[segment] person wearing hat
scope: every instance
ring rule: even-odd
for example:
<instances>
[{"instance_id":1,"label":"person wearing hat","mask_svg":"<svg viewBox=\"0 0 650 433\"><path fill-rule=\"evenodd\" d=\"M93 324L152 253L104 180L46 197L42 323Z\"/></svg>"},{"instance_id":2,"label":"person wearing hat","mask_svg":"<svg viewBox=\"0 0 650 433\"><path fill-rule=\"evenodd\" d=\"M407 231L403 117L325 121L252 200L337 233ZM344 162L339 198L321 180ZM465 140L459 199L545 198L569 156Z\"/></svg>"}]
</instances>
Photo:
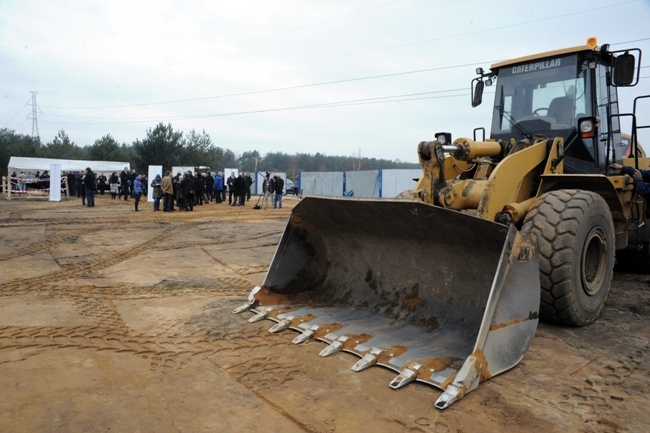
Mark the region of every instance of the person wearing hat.
<instances>
[{"instance_id":1,"label":"person wearing hat","mask_svg":"<svg viewBox=\"0 0 650 433\"><path fill-rule=\"evenodd\" d=\"M270 176L271 176L271 172L266 172L266 176L263 182L262 188L264 197L264 209L268 209L268 202L274 188L274 185L272 185L273 181Z\"/></svg>"},{"instance_id":2,"label":"person wearing hat","mask_svg":"<svg viewBox=\"0 0 650 433\"><path fill-rule=\"evenodd\" d=\"M160 175L161 174L157 174L151 184L152 190L152 196L154 200L153 211L160 211L160 201L163 196L162 185L162 179Z\"/></svg>"}]
</instances>

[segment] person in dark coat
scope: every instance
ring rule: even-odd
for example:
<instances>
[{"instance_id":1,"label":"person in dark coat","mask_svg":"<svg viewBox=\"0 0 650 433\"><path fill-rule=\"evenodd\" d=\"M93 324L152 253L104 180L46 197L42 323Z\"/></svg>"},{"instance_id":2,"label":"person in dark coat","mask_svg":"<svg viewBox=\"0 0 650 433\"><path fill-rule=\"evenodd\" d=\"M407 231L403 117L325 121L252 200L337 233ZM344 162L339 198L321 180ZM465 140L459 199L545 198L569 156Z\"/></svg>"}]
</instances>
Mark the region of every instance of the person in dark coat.
<instances>
[{"instance_id":1,"label":"person in dark coat","mask_svg":"<svg viewBox=\"0 0 650 433\"><path fill-rule=\"evenodd\" d=\"M68 188L69 196L77 196L76 175L72 172L68 172L67 177Z\"/></svg>"},{"instance_id":2,"label":"person in dark coat","mask_svg":"<svg viewBox=\"0 0 650 433\"><path fill-rule=\"evenodd\" d=\"M87 166L86 173L84 179L84 183L87 207L94 207L95 205L94 198L96 186L96 177L94 172L92 172L91 168Z\"/></svg>"},{"instance_id":3,"label":"person in dark coat","mask_svg":"<svg viewBox=\"0 0 650 433\"><path fill-rule=\"evenodd\" d=\"M282 197L284 189L284 181L281 177L277 176L274 176L275 182L274 189L275 187L275 193L273 205L273 208L282 208Z\"/></svg>"},{"instance_id":4,"label":"person in dark coat","mask_svg":"<svg viewBox=\"0 0 650 433\"><path fill-rule=\"evenodd\" d=\"M104 191L106 187L107 179L107 178L104 174L100 174L97 178L99 191L101 195L104 195Z\"/></svg>"},{"instance_id":5,"label":"person in dark coat","mask_svg":"<svg viewBox=\"0 0 650 433\"><path fill-rule=\"evenodd\" d=\"M234 204L233 203L233 196L236 198L235 191L235 182L237 178L235 177L235 173L231 171L231 175L228 178L226 182L227 189L229 194L228 195L228 201L230 205L236 205L236 200Z\"/></svg>"},{"instance_id":6,"label":"person in dark coat","mask_svg":"<svg viewBox=\"0 0 650 433\"><path fill-rule=\"evenodd\" d=\"M204 197L204 189L203 178L200 173L196 172L195 173L194 180L196 205L203 205Z\"/></svg>"},{"instance_id":7,"label":"person in dark coat","mask_svg":"<svg viewBox=\"0 0 650 433\"><path fill-rule=\"evenodd\" d=\"M630 166L624 166L620 164L616 163L612 163L610 167L616 170L620 170L622 174L625 174L633 178L633 183L636 190L642 197L650 198L650 185L647 183L650 183L650 170L646 169L636 169Z\"/></svg>"},{"instance_id":8,"label":"person in dark coat","mask_svg":"<svg viewBox=\"0 0 650 433\"><path fill-rule=\"evenodd\" d=\"M153 208L154 211L160 211L160 201L163 196L162 185L162 179L160 175L161 174L157 174L151 184L152 190L152 197L154 201Z\"/></svg>"},{"instance_id":9,"label":"person in dark coat","mask_svg":"<svg viewBox=\"0 0 650 433\"><path fill-rule=\"evenodd\" d=\"M182 201L182 209L186 211L193 211L194 202L193 204L194 197L195 192L194 181L189 172L186 176L182 177L180 184L181 193Z\"/></svg>"},{"instance_id":10,"label":"person in dark coat","mask_svg":"<svg viewBox=\"0 0 650 433\"><path fill-rule=\"evenodd\" d=\"M207 172L204 177L205 192L207 199L208 202L211 202L213 198L214 192L214 179L211 173Z\"/></svg>"},{"instance_id":11,"label":"person in dark coat","mask_svg":"<svg viewBox=\"0 0 650 433\"><path fill-rule=\"evenodd\" d=\"M108 183L109 181L109 187L112 199L115 200L119 192L119 178L116 172L113 172L109 178Z\"/></svg>"},{"instance_id":12,"label":"person in dark coat","mask_svg":"<svg viewBox=\"0 0 650 433\"><path fill-rule=\"evenodd\" d=\"M251 187L253 183L253 180L250 174L250 173L247 172L244 177L246 186L246 200L250 202L251 196Z\"/></svg>"},{"instance_id":13,"label":"person in dark coat","mask_svg":"<svg viewBox=\"0 0 650 433\"><path fill-rule=\"evenodd\" d=\"M180 190L180 185L183 177L180 171L178 171L176 175L173 178L174 195L176 202L177 208L178 206L180 211L181 206L182 194Z\"/></svg>"},{"instance_id":14,"label":"person in dark coat","mask_svg":"<svg viewBox=\"0 0 650 433\"><path fill-rule=\"evenodd\" d=\"M129 187L129 193L131 196L132 198L134 195L133 189L134 185L134 182L136 177L136 173L135 169L132 169L131 173L129 175L129 183L128 181Z\"/></svg>"},{"instance_id":15,"label":"person in dark coat","mask_svg":"<svg viewBox=\"0 0 650 433\"><path fill-rule=\"evenodd\" d=\"M11 179L11 191L17 191L18 187L18 180L16 171L13 171L10 177Z\"/></svg>"},{"instance_id":16,"label":"person in dark coat","mask_svg":"<svg viewBox=\"0 0 650 433\"><path fill-rule=\"evenodd\" d=\"M244 205L245 199L246 185L245 180L241 172L234 182L234 199L231 205L234 206L240 206Z\"/></svg>"},{"instance_id":17,"label":"person in dark coat","mask_svg":"<svg viewBox=\"0 0 650 433\"><path fill-rule=\"evenodd\" d=\"M39 188L40 189L46 189L50 188L50 176L48 172L49 171L44 171L42 175L40 177L40 182L38 182Z\"/></svg>"},{"instance_id":18,"label":"person in dark coat","mask_svg":"<svg viewBox=\"0 0 650 433\"><path fill-rule=\"evenodd\" d=\"M616 163L612 163L609 167L621 171L621 174L625 174L632 177L634 188L639 195L645 198L646 204L646 216L650 218L650 204L648 204L650 197L650 169L637 169L630 166L626 166Z\"/></svg>"},{"instance_id":19,"label":"person in dark coat","mask_svg":"<svg viewBox=\"0 0 650 433\"><path fill-rule=\"evenodd\" d=\"M78 195L81 199L82 203L82 206L86 207L86 199L84 182L85 172L81 172L83 173L78 174L78 178L77 185Z\"/></svg>"},{"instance_id":20,"label":"person in dark coat","mask_svg":"<svg viewBox=\"0 0 650 433\"><path fill-rule=\"evenodd\" d=\"M123 171L120 174L120 182L121 190L119 195L118 196L118 200L122 194L123 196L124 194L124 200L127 201L128 199L129 192L129 188L130 174L127 167L125 167Z\"/></svg>"}]
</instances>

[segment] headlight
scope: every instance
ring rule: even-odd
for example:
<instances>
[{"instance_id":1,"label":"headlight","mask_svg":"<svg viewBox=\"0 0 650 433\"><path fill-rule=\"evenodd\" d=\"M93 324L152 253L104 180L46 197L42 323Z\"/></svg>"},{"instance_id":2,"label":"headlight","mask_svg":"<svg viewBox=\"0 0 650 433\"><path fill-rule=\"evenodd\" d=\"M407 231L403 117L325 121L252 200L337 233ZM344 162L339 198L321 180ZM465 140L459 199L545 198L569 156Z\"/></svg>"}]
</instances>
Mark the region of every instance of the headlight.
<instances>
[{"instance_id":1,"label":"headlight","mask_svg":"<svg viewBox=\"0 0 650 433\"><path fill-rule=\"evenodd\" d=\"M436 140L442 144L443 145L452 143L451 138L451 133L442 132L440 133L436 133L435 136Z\"/></svg>"},{"instance_id":2,"label":"headlight","mask_svg":"<svg viewBox=\"0 0 650 433\"><path fill-rule=\"evenodd\" d=\"M592 138L596 136L598 125L596 118L590 117L592 118L585 118L579 120L579 129L581 138Z\"/></svg>"}]
</instances>

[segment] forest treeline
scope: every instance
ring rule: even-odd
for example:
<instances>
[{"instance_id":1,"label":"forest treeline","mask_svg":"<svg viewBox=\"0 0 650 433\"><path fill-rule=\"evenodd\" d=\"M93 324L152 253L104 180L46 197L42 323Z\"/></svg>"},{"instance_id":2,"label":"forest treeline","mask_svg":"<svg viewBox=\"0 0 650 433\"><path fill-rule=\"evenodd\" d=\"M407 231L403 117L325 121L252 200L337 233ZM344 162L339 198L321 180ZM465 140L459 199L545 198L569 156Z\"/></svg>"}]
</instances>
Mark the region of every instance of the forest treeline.
<instances>
[{"instance_id":1,"label":"forest treeline","mask_svg":"<svg viewBox=\"0 0 650 433\"><path fill-rule=\"evenodd\" d=\"M301 171L342 171L399 168L418 168L419 164L356 156L330 156L319 153L312 154L304 153L289 154L281 152L271 152L261 155L256 149L237 154L231 150L217 146L205 131L199 133L193 130L188 133L176 130L169 124L160 124L146 131L146 137L136 140L132 143L118 143L109 133L98 139L91 145L80 146L72 142L64 130L60 130L52 141L44 144L38 139L5 128L0 130L0 174L6 176L10 156L27 157L128 162L140 172L146 172L148 165L162 165L165 171L173 166L206 166L216 171L220 171L224 168L237 168L241 171L253 172L259 170L285 172L293 179Z\"/></svg>"}]
</instances>

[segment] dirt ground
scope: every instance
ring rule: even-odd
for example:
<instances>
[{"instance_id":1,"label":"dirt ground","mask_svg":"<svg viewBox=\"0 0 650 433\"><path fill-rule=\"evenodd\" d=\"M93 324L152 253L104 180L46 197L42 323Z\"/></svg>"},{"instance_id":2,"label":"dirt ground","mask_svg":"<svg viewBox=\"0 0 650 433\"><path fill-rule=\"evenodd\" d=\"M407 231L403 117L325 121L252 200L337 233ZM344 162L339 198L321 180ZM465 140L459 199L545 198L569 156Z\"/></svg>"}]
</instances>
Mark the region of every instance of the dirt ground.
<instances>
[{"instance_id":1,"label":"dirt ground","mask_svg":"<svg viewBox=\"0 0 650 433\"><path fill-rule=\"evenodd\" d=\"M559 432L642 432L650 423L650 276L615 273L610 297L600 320L586 328L570 329L541 324L525 360L513 370L488 381L447 410L439 411L432 406L441 391L421 384L411 384L396 392L387 385L396 374L379 366L356 374L349 369L358 359L345 352L321 359L322 342L291 345L295 332L267 333L272 322L247 323L250 314L232 315L231 310L244 302L251 288L261 284L296 198L286 198L283 210L253 210L251 204L241 207L211 204L197 207L194 212L155 213L148 202L135 214L132 201L111 201L109 196L97 196L95 208L83 208L79 199L59 203L36 200L0 200L0 429L3 433L34 432L457 432Z\"/></svg>"}]
</instances>

